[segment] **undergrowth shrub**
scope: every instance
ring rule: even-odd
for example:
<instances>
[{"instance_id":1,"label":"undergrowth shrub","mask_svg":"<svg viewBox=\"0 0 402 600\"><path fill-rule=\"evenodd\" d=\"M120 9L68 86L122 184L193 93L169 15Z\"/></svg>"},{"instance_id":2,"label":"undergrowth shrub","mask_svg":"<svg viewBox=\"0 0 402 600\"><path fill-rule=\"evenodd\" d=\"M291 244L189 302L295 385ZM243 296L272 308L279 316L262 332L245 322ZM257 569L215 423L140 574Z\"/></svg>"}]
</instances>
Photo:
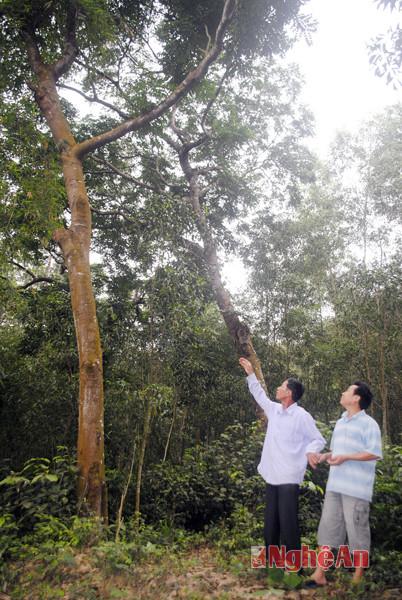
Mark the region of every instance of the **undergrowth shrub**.
<instances>
[{"instance_id":1,"label":"undergrowth shrub","mask_svg":"<svg viewBox=\"0 0 402 600\"><path fill-rule=\"evenodd\" d=\"M60 449L59 454L54 460L30 459L19 473L11 472L0 482L0 575L4 578L7 571L7 561L26 557L44 564L49 577L56 572L58 563L66 569L74 564L74 552L88 550L95 564L107 572L124 571L146 556L156 557L166 552L181 551L206 542L212 542L225 552L249 551L250 546L263 544L264 497L265 485L257 471L264 435L259 428L236 424L230 427L211 445L200 445L187 451L181 465L175 465L170 462L149 465L144 473L140 529L135 518L126 512L118 542L115 541L116 523L106 526L102 520L92 517L80 518L76 516L76 490L77 468L64 449ZM378 463L371 513L372 555L369 577L373 584L402 585L402 577L399 573L402 542L401 490L402 470L402 448L384 443L384 459ZM328 465L322 465L315 470L308 469L300 494L300 521L303 541L314 547L328 473Z\"/></svg>"},{"instance_id":2,"label":"undergrowth shrub","mask_svg":"<svg viewBox=\"0 0 402 600\"><path fill-rule=\"evenodd\" d=\"M209 446L202 444L186 451L182 464L176 465L169 462L149 466L144 474L141 505L141 513L147 522L156 522L169 520L177 526L200 531L209 523L230 515L238 504L249 507L261 505L264 497L264 482L256 471L262 449L263 435L258 427L235 424L227 429L214 443Z\"/></svg>"},{"instance_id":3,"label":"undergrowth shrub","mask_svg":"<svg viewBox=\"0 0 402 600\"><path fill-rule=\"evenodd\" d=\"M378 464L376 470L376 476L370 516L371 520L371 527L373 546L387 550L402 550L402 447L385 443L383 445L383 459Z\"/></svg>"},{"instance_id":4,"label":"undergrowth shrub","mask_svg":"<svg viewBox=\"0 0 402 600\"><path fill-rule=\"evenodd\" d=\"M41 458L31 458L20 472L10 472L0 483L0 571L5 571L7 558L16 556L23 544L40 544L43 540L59 539L67 529L65 522L76 512L76 487L77 469L64 448L59 448L59 453L52 461Z\"/></svg>"},{"instance_id":5,"label":"undergrowth shrub","mask_svg":"<svg viewBox=\"0 0 402 600\"><path fill-rule=\"evenodd\" d=\"M0 514L11 514L18 527L19 531L23 535L32 531L34 527L42 518L50 515L63 520L73 515L76 511L76 484L78 470L74 462L69 456L65 448L59 448L59 453L52 461L44 458L31 458L20 472L12 472L0 482Z\"/></svg>"}]
</instances>

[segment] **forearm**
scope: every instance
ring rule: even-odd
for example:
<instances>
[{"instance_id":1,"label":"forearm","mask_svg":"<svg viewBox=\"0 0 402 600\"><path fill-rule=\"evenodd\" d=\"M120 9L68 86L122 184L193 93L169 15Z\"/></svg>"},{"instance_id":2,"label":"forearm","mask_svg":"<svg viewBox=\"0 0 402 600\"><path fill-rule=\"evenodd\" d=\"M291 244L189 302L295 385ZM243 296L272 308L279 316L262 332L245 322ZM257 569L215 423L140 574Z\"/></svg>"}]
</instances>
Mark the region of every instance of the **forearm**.
<instances>
[{"instance_id":1,"label":"forearm","mask_svg":"<svg viewBox=\"0 0 402 600\"><path fill-rule=\"evenodd\" d=\"M265 391L256 377L255 372L247 376L248 387L250 392L253 396L258 405L262 408L266 415L268 416L269 405L273 403L267 396Z\"/></svg>"},{"instance_id":2,"label":"forearm","mask_svg":"<svg viewBox=\"0 0 402 600\"><path fill-rule=\"evenodd\" d=\"M370 453L365 451L362 451L354 454L344 455L347 457L347 461L348 460L364 461L375 460L379 458L379 456Z\"/></svg>"},{"instance_id":3,"label":"forearm","mask_svg":"<svg viewBox=\"0 0 402 600\"><path fill-rule=\"evenodd\" d=\"M368 461L375 460L380 458L380 456L370 453L366 451L362 451L357 453L351 454L343 454L332 456L327 458L327 462L332 466L336 466L341 464L346 461L350 460L359 461Z\"/></svg>"},{"instance_id":4,"label":"forearm","mask_svg":"<svg viewBox=\"0 0 402 600\"><path fill-rule=\"evenodd\" d=\"M306 454L313 453L318 455L325 445L326 441L319 432L318 429L314 435L316 435L316 437L310 441L306 448Z\"/></svg>"}]
</instances>

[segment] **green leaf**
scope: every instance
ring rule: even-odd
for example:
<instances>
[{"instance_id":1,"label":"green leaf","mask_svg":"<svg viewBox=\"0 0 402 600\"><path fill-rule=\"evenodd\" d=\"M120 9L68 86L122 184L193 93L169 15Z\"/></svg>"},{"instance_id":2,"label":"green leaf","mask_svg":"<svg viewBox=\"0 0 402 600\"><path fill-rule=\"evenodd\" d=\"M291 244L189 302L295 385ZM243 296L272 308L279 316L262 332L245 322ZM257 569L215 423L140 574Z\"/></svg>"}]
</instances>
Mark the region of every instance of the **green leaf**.
<instances>
[{"instance_id":1,"label":"green leaf","mask_svg":"<svg viewBox=\"0 0 402 600\"><path fill-rule=\"evenodd\" d=\"M270 567L268 570L268 578L272 583L277 584L282 583L282 582L284 578L284 571L281 569L277 567Z\"/></svg>"},{"instance_id":2,"label":"green leaf","mask_svg":"<svg viewBox=\"0 0 402 600\"><path fill-rule=\"evenodd\" d=\"M297 587L300 583L301 582L301 578L298 574L297 572L287 572L284 576L284 583L288 586L293 588Z\"/></svg>"},{"instance_id":3,"label":"green leaf","mask_svg":"<svg viewBox=\"0 0 402 600\"><path fill-rule=\"evenodd\" d=\"M7 477L0 482L0 485L7 484L12 485L16 483L29 483L29 480L23 477L14 476L10 476L8 477Z\"/></svg>"},{"instance_id":4,"label":"green leaf","mask_svg":"<svg viewBox=\"0 0 402 600\"><path fill-rule=\"evenodd\" d=\"M37 483L36 482L40 479L42 479L44 475L43 474L42 472L41 474L40 474L36 476L32 479L31 484Z\"/></svg>"}]
</instances>

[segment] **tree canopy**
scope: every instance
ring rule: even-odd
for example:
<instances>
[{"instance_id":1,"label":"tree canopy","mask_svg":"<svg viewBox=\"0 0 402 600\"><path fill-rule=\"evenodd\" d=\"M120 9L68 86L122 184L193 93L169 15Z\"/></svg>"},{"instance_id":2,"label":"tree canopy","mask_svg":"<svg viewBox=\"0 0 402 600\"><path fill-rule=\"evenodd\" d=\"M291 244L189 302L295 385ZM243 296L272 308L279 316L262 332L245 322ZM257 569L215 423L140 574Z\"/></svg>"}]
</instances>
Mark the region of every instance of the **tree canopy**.
<instances>
[{"instance_id":1,"label":"tree canopy","mask_svg":"<svg viewBox=\"0 0 402 600\"><path fill-rule=\"evenodd\" d=\"M314 24L299 12L305 2L255 0L248 2L137 1L29 2L21 0L0 2L2 72L0 156L2 204L0 208L1 238L0 404L2 457L20 469L31 453L53 459L59 445L78 450L79 503L106 517L109 504L113 521L119 521L119 496L126 483L131 492L126 504L139 525L140 513L151 519L156 485L162 479L173 508L160 505L158 515L191 523L187 514L176 517L177 494L191 478L191 499L178 505L183 512L195 504L206 524L224 500L226 484L233 493L227 511L238 501L232 487L238 477L205 476L205 464L215 464L210 448L237 419L246 428L256 417L238 368L236 353L251 355L270 391L291 375L306 382L306 409L328 426L339 414L339 393L357 377L369 381L375 393L373 413L388 438L395 442L399 431L400 307L400 258L398 251L400 212L401 106L390 107L355 134L340 132L334 141L330 161L325 165L304 145L313 128L312 114L299 100L302 83L297 66L284 66L280 59L298 36L310 36ZM222 261L232 254L242 258L250 275L243 296L229 296L221 270ZM217 501L202 514L203 495L191 477L197 472ZM207 449L199 465L197 454L202 443ZM216 460L217 474L225 459Z\"/></svg>"}]
</instances>

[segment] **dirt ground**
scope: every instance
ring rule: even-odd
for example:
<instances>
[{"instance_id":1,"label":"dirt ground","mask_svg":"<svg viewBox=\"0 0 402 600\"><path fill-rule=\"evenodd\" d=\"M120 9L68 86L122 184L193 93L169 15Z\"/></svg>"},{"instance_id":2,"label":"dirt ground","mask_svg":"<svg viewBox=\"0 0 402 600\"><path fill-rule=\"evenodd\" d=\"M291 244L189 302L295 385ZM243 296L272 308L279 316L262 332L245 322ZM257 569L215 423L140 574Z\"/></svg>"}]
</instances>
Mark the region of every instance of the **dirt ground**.
<instances>
[{"instance_id":1,"label":"dirt ground","mask_svg":"<svg viewBox=\"0 0 402 600\"><path fill-rule=\"evenodd\" d=\"M225 566L219 567L219 559L213 551L208 549L203 549L194 553L191 557L175 567L172 573L167 576L165 572L155 573L152 568L142 566L140 580L136 592L131 598L141 600L171 600L175 599L196 600L248 600L259 598L266 600L275 600L279 598L297 600L308 598L319 598L323 599L338 598L364 598L398 600L402 599L402 590L391 590L369 593L365 590L349 589L347 585L342 589L338 583L332 582L324 589L284 589L269 582L265 570L247 568L240 574Z\"/></svg>"},{"instance_id":2,"label":"dirt ground","mask_svg":"<svg viewBox=\"0 0 402 600\"><path fill-rule=\"evenodd\" d=\"M159 559L153 558L127 570L110 572L93 562L93 557L84 553L78 553L73 557L69 566L43 569L36 563L20 565L12 586L5 586L0 594L0 600L55 600L59 598L66 600L82 600L123 598L129 600L249 600L259 598L266 600L288 599L301 600L308 598L330 599L335 598L357 598L379 600L396 600L402 598L402 590L371 589L367 586L351 589L350 582L351 574L344 574L343 579L334 580L325 589L286 589L282 584L274 585L267 577L267 572L263 569L251 569L247 563L238 559L231 562L222 559L218 552L210 548L199 548L184 556L166 555Z\"/></svg>"}]
</instances>

